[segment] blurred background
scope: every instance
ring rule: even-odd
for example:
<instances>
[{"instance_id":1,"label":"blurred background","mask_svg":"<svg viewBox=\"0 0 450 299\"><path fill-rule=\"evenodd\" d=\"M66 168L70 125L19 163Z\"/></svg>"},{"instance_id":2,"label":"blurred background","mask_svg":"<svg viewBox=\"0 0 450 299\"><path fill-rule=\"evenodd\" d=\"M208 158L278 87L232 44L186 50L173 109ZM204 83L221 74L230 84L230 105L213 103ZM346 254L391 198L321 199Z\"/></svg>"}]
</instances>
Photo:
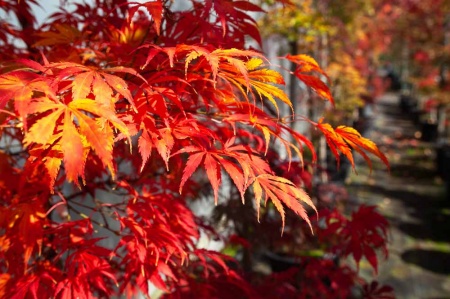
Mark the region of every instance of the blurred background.
<instances>
[{"instance_id":1,"label":"blurred background","mask_svg":"<svg viewBox=\"0 0 450 299\"><path fill-rule=\"evenodd\" d=\"M324 141L319 138L316 143L320 149L320 165L327 175L318 177L317 198L333 202L344 210L358 204L374 204L390 223L388 260L380 265L378 281L394 286L397 298L450 298L450 135L448 116L450 105L449 59L450 55L450 0L429 1L405 0L362 0L348 1L304 0L295 2L294 6L280 7L265 1L269 13L259 19L264 37L264 50L272 60L280 55L306 53L316 58L328 75L336 105L333 109L319 100L302 85L289 84L289 97L296 100L298 113L306 113L312 120L324 112L330 123L354 126L363 134L376 142L388 157L391 164L390 172L375 163L371 172L364 162L352 171L349 164L342 161L340 168L336 168L333 155L324 147ZM361 265L368 278L373 274L369 266ZM308 131L299 124L295 124L299 130Z\"/></svg>"}]
</instances>

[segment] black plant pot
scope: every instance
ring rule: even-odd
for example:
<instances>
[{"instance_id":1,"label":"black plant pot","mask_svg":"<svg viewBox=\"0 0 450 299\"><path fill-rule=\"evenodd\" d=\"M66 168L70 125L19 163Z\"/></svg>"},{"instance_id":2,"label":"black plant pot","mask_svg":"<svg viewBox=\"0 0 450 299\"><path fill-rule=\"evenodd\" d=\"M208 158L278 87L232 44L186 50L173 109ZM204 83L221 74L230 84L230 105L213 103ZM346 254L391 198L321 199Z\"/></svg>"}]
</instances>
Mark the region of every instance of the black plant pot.
<instances>
[{"instance_id":1,"label":"black plant pot","mask_svg":"<svg viewBox=\"0 0 450 299\"><path fill-rule=\"evenodd\" d=\"M409 113L417 108L417 100L413 97L409 95L400 95L399 103L400 105L401 111L404 113Z\"/></svg>"},{"instance_id":2,"label":"black plant pot","mask_svg":"<svg viewBox=\"0 0 450 299\"><path fill-rule=\"evenodd\" d=\"M431 142L433 142L437 140L438 134L438 125L436 122L426 121L427 122L422 122L421 127L422 125L422 135L421 137L422 141Z\"/></svg>"},{"instance_id":3,"label":"black plant pot","mask_svg":"<svg viewBox=\"0 0 450 299\"><path fill-rule=\"evenodd\" d=\"M445 183L446 189L446 193L447 199L449 199L450 201L450 144L445 144L437 147L436 152L436 160L437 172L440 177L442 177Z\"/></svg>"},{"instance_id":4,"label":"black plant pot","mask_svg":"<svg viewBox=\"0 0 450 299\"><path fill-rule=\"evenodd\" d=\"M299 267L301 264L299 258L295 258L287 256L281 253L276 253L268 251L263 254L263 258L269 265L273 273L274 272L282 272L287 270L293 267Z\"/></svg>"},{"instance_id":5,"label":"black plant pot","mask_svg":"<svg viewBox=\"0 0 450 299\"><path fill-rule=\"evenodd\" d=\"M446 145L441 145L436 148L436 160L437 172L439 176L443 178L447 178L450 177L450 144L444 144Z\"/></svg>"}]
</instances>

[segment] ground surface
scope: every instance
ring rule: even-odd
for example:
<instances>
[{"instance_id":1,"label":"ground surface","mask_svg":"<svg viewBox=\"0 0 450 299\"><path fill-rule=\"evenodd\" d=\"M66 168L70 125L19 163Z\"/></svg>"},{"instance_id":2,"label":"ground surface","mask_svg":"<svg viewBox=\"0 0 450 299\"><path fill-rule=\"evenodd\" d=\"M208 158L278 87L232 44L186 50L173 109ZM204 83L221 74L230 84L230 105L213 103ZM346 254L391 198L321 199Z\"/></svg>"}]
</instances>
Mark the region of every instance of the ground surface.
<instances>
[{"instance_id":1,"label":"ground surface","mask_svg":"<svg viewBox=\"0 0 450 299\"><path fill-rule=\"evenodd\" d=\"M436 173L434 144L420 141L420 128L414 124L411 115L401 113L398 103L398 96L394 94L386 94L377 101L375 117L368 127L366 135L377 143L390 160L391 170L390 175L382 164L375 164L371 175L363 160L357 166L357 174L351 173L347 179L348 189L353 202L378 205L379 211L389 219L391 225L389 251L389 259L381 263L377 280L383 283L393 286L399 299L439 299L450 298L450 200L446 199L444 184ZM361 269L367 279L374 275L369 266L363 264Z\"/></svg>"}]
</instances>

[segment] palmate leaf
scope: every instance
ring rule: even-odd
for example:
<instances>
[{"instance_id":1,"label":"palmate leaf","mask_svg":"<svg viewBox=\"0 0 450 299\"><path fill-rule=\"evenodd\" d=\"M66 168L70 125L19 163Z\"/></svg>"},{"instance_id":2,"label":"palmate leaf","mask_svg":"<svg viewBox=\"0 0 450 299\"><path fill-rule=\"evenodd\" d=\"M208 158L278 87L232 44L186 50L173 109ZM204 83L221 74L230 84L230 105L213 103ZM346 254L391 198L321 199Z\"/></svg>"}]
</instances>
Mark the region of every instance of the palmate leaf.
<instances>
[{"instance_id":1,"label":"palmate leaf","mask_svg":"<svg viewBox=\"0 0 450 299\"><path fill-rule=\"evenodd\" d=\"M233 68L235 73L242 75L245 80L245 86L248 86L249 81L248 72L244 58L252 57L256 56L257 57L262 57L261 54L254 51L246 50L242 50L233 48L231 49L217 49L212 52L212 55L219 57L222 63L218 65L220 70L230 70L229 66Z\"/></svg>"},{"instance_id":2,"label":"palmate leaf","mask_svg":"<svg viewBox=\"0 0 450 299\"><path fill-rule=\"evenodd\" d=\"M190 178L200 165L203 162L206 173L209 180L212 186L214 194L214 199L216 206L218 202L218 192L221 181L221 174L219 165L216 159L218 157L209 153L204 149L192 146L193 147L188 147L182 150L182 152L189 152L193 151L197 153L195 153L190 155L184 170L179 189L180 193L181 193L183 187L187 180Z\"/></svg>"},{"instance_id":3,"label":"palmate leaf","mask_svg":"<svg viewBox=\"0 0 450 299\"><path fill-rule=\"evenodd\" d=\"M207 153L206 155L205 153L204 163L205 169L209 180L212 186L214 193L215 204L217 205L218 201L218 190L221 183L221 175L220 168L218 163L212 155Z\"/></svg>"},{"instance_id":4,"label":"palmate leaf","mask_svg":"<svg viewBox=\"0 0 450 299\"><path fill-rule=\"evenodd\" d=\"M326 74L320 67L316 60L310 56L303 54L296 55L292 55L288 54L285 58L292 62L296 63L298 66L299 71L303 72L307 72L316 71L325 76L327 76Z\"/></svg>"},{"instance_id":5,"label":"palmate leaf","mask_svg":"<svg viewBox=\"0 0 450 299\"><path fill-rule=\"evenodd\" d=\"M282 219L282 224L283 230L285 223L285 214L283 204L289 208L306 221L312 230L312 226L306 211L301 202L305 203L317 212L317 211L310 197L304 190L297 187L290 181L284 178L270 174L261 174L254 178L253 184L253 188L255 196L255 203L257 210L258 219L259 221L260 206L264 193L265 204L267 204L268 199L270 199L280 214Z\"/></svg>"},{"instance_id":6,"label":"palmate leaf","mask_svg":"<svg viewBox=\"0 0 450 299\"><path fill-rule=\"evenodd\" d=\"M346 241L348 241L347 248L345 248L345 253L349 255L352 254L358 266L362 257L366 258L377 274L378 268L378 259L375 250L381 248L386 258L388 254L387 247L387 236L389 224L387 220L381 214L377 212L375 206L371 206L361 205L357 211L353 212L351 220L346 223L342 235L346 236Z\"/></svg>"},{"instance_id":7,"label":"palmate leaf","mask_svg":"<svg viewBox=\"0 0 450 299\"><path fill-rule=\"evenodd\" d=\"M258 6L248 1L244 1L210 0L206 0L207 6L212 6L217 17L221 24L223 36L227 34L228 28L232 28L231 20L239 18L239 23L235 25L239 26L239 30L249 35L253 38L260 44L262 44L260 34L256 24L255 20L246 13L242 13L247 11L260 12L264 12L264 10Z\"/></svg>"},{"instance_id":8,"label":"palmate leaf","mask_svg":"<svg viewBox=\"0 0 450 299\"><path fill-rule=\"evenodd\" d=\"M291 161L292 153L291 149L294 149L301 158L302 155L300 149L290 142L286 140L281 137L283 129L289 131L289 128L276 122L277 120L270 117L260 110L254 105L254 112L244 113L234 113L223 120L229 123L233 126L234 131L236 131L236 125L240 123L253 125L252 126L260 131L264 138L265 142L265 150L264 154L266 155L269 149L270 142L271 136L272 136L283 144Z\"/></svg>"},{"instance_id":9,"label":"palmate leaf","mask_svg":"<svg viewBox=\"0 0 450 299\"><path fill-rule=\"evenodd\" d=\"M32 97L33 93L33 88L28 84L37 77L35 74L27 72L13 72L15 73L0 75L0 89L1 93L0 98L0 109L3 109L7 102L13 98L20 102L28 100Z\"/></svg>"},{"instance_id":10,"label":"palmate leaf","mask_svg":"<svg viewBox=\"0 0 450 299\"><path fill-rule=\"evenodd\" d=\"M267 98L275 107L278 112L278 107L274 98L278 98L284 103L288 105L292 110L293 108L292 103L288 97L283 90L273 85L272 84L278 84L284 85L285 83L283 78L280 73L273 70L265 69L261 69L255 70L249 72L250 81L249 85L254 88L260 97L263 96ZM269 84L268 83L273 83Z\"/></svg>"},{"instance_id":11,"label":"palmate leaf","mask_svg":"<svg viewBox=\"0 0 450 299\"><path fill-rule=\"evenodd\" d=\"M114 97L114 93L123 97L130 103L134 110L136 109L133 97L126 81L120 77L110 73L124 73L139 77L145 82L145 79L141 76L133 69L119 66L117 67L102 69L86 66L80 64L68 62L64 62L60 63L53 63L48 66L55 71L58 80L71 80L72 96L73 100L86 98L92 92L96 101L103 105L110 106L114 104L118 99Z\"/></svg>"},{"instance_id":12,"label":"palmate leaf","mask_svg":"<svg viewBox=\"0 0 450 299\"><path fill-rule=\"evenodd\" d=\"M372 170L372 163L370 158L364 151L374 154L377 157L389 168L389 162L387 158L378 148L374 142L364 137L356 130L354 128L343 126L333 129L331 125L322 122L322 118L316 125L317 128L322 131L331 150L339 163L339 152L345 155L349 160L353 168L355 167L353 156L351 149L353 149L363 156L367 163Z\"/></svg>"},{"instance_id":13,"label":"palmate leaf","mask_svg":"<svg viewBox=\"0 0 450 299\"><path fill-rule=\"evenodd\" d=\"M186 48L189 52L186 57L185 62L185 73L187 74L189 64L194 60L200 57L204 57L208 63L211 68L213 81L214 80L215 80L217 76L219 65L219 56L215 55L212 55L210 51L204 47L190 46L185 45Z\"/></svg>"},{"instance_id":14,"label":"palmate leaf","mask_svg":"<svg viewBox=\"0 0 450 299\"><path fill-rule=\"evenodd\" d=\"M131 2L127 3L130 5L134 5L136 6L131 6L128 10L128 20L131 24L134 14L141 8L145 8L149 14L150 14L154 21L153 26L158 35L160 35L161 24L163 12L163 4L161 0L156 0L154 1L146 1L145 3Z\"/></svg>"},{"instance_id":15,"label":"palmate leaf","mask_svg":"<svg viewBox=\"0 0 450 299\"><path fill-rule=\"evenodd\" d=\"M297 68L294 74L297 78L304 82L307 86L314 90L319 96L329 101L334 105L334 101L329 88L321 79L312 75L308 75L307 73L316 72L324 76L328 79L327 74L321 69L319 65L315 60L315 59L307 55L302 54L296 55L292 55L288 54L285 58L290 61L296 64Z\"/></svg>"},{"instance_id":16,"label":"palmate leaf","mask_svg":"<svg viewBox=\"0 0 450 299\"><path fill-rule=\"evenodd\" d=\"M166 165L166 169L169 170L169 159L170 159L172 150L175 144L175 140L170 127L156 128L154 121L155 120L148 116L143 119L141 125L142 133L138 141L139 151L141 155L142 159L141 171L142 171L151 154L153 147L155 148L165 163Z\"/></svg>"},{"instance_id":17,"label":"palmate leaf","mask_svg":"<svg viewBox=\"0 0 450 299\"><path fill-rule=\"evenodd\" d=\"M221 178L220 175L220 171L217 166L217 161L213 162L214 158L208 153L206 149L200 147L194 146L188 146L177 152L174 155L182 153L189 153L189 157L187 161L186 165L184 169L179 188L180 195L181 194L183 187L188 180L194 173L198 168L203 161L204 165L208 178L210 181L213 188L214 194L214 198L216 205L218 201L218 190L220 183Z\"/></svg>"},{"instance_id":18,"label":"palmate leaf","mask_svg":"<svg viewBox=\"0 0 450 299\"><path fill-rule=\"evenodd\" d=\"M32 102L26 111L30 114L38 114L45 113L31 127L29 131L25 133L24 144L35 149L34 155L40 154L44 151L52 150L57 152L52 156L48 156L45 164L51 177L51 182L55 179L61 159L64 159L67 180L77 182L78 176L84 178L84 167L86 156L86 150L92 149L114 176L114 169L112 159L112 154L114 135L110 125L117 129L126 137L130 137L127 126L116 116L115 112L91 99L80 99L72 101L67 105L42 98ZM90 117L86 112L96 116L95 118ZM57 155L58 151L63 155Z\"/></svg>"},{"instance_id":19,"label":"palmate leaf","mask_svg":"<svg viewBox=\"0 0 450 299\"><path fill-rule=\"evenodd\" d=\"M214 193L215 202L217 205L218 195L218 191L221 181L221 175L220 168L223 167L226 172L230 177L240 193L244 202L244 194L247 188L252 184L255 197L255 202L257 209L258 221L261 202L264 193L265 198L264 202L266 205L269 198L281 215L283 228L285 223L285 214L283 204L293 211L298 215L304 219L312 229L307 213L301 203L302 201L316 210L310 198L304 190L297 187L290 181L282 177L273 175L267 163L256 155L252 155L248 153L246 148L240 145L232 145L234 141L230 140L225 145L223 150L211 150L209 151L204 148L193 146L186 147L174 154L188 153L189 157L184 169L180 185L180 194L184 185L199 167L203 163L208 178L212 186Z\"/></svg>"},{"instance_id":20,"label":"palmate leaf","mask_svg":"<svg viewBox=\"0 0 450 299\"><path fill-rule=\"evenodd\" d=\"M275 120L264 114L260 112L256 106L253 114L249 113L234 113L223 119L229 123L233 126L234 131L236 131L236 125L239 123L249 124L260 130L264 137L266 144L266 154L269 147L270 139L271 134L275 136L275 137L279 137L279 134L275 130L277 129L278 125Z\"/></svg>"},{"instance_id":21,"label":"palmate leaf","mask_svg":"<svg viewBox=\"0 0 450 299\"><path fill-rule=\"evenodd\" d=\"M139 152L142 158L142 163L140 169L141 173L144 168L144 167L151 155L152 149L153 143L152 145L152 140L149 134L146 130L144 130L138 140L138 144Z\"/></svg>"},{"instance_id":22,"label":"palmate leaf","mask_svg":"<svg viewBox=\"0 0 450 299\"><path fill-rule=\"evenodd\" d=\"M77 157L82 158L84 155L84 148L83 141L76 127L71 118L72 118L71 114L67 109L64 113L63 133L61 139L61 148L64 158L64 164L66 172L66 175L69 181L77 181L77 178L83 176L83 168L79 166L84 164L84 160L81 164L79 160L72 157Z\"/></svg>"},{"instance_id":23,"label":"palmate leaf","mask_svg":"<svg viewBox=\"0 0 450 299\"><path fill-rule=\"evenodd\" d=\"M236 129L238 124L248 124L260 131L264 138L265 142L266 155L268 150L271 137L273 137L282 143L288 156L290 162L294 151L302 161L303 157L303 147L306 146L312 154L312 162L316 162L316 155L314 147L311 141L307 138L294 130L289 126L282 123L276 118L269 115L252 103L239 103L236 105L227 107L231 114L223 119L223 121L229 123L232 127L236 135ZM299 146L297 146L290 141L282 137L285 132L294 139Z\"/></svg>"},{"instance_id":24,"label":"palmate leaf","mask_svg":"<svg viewBox=\"0 0 450 299\"><path fill-rule=\"evenodd\" d=\"M190 155L188 159L185 167L183 171L183 175L180 183L179 190L179 191L181 195L182 191L184 185L188 179L192 176L199 166L203 160L205 154L202 152L197 152L195 153ZM182 151L186 152L186 148Z\"/></svg>"},{"instance_id":25,"label":"palmate leaf","mask_svg":"<svg viewBox=\"0 0 450 299\"><path fill-rule=\"evenodd\" d=\"M184 169L179 189L180 194L184 185L205 159L205 168L207 172L208 178L210 180L214 190L216 205L217 201L218 190L221 179L220 165L221 165L233 181L241 195L242 201L244 201L244 192L248 185L250 171L250 167L244 159L239 159L238 155L234 155L231 148L226 147L226 151L216 151L209 153L204 149L196 146L189 146L174 154L183 153L190 153L188 160ZM233 157L239 162L239 166L229 160L225 159L227 158ZM205 158L208 154L208 160Z\"/></svg>"},{"instance_id":26,"label":"palmate leaf","mask_svg":"<svg viewBox=\"0 0 450 299\"><path fill-rule=\"evenodd\" d=\"M183 116L169 121L168 118L164 125L157 122L147 111L150 111L163 118L167 117L167 107L164 105L153 106L155 101L165 101L160 95L150 98L151 104L146 104L142 103L142 98L137 99L139 116L134 119L140 124L139 128L141 129L142 133L138 141L139 151L142 158L141 172L150 156L154 147L165 163L167 171L169 168L169 160L172 154L172 150L177 143L183 140L189 140L193 139L202 144L208 144L213 140L219 139L214 132L203 125L197 120L182 113ZM153 112L155 108L159 112Z\"/></svg>"},{"instance_id":27,"label":"palmate leaf","mask_svg":"<svg viewBox=\"0 0 450 299\"><path fill-rule=\"evenodd\" d=\"M25 117L27 108L31 99L37 94L43 94L50 97L53 97L53 91L48 81L44 78L35 73L23 70L17 70L1 75L0 76L0 109L3 109L8 102L13 99L15 111L17 112L20 117ZM26 122L24 122L24 127L26 130Z\"/></svg>"},{"instance_id":28,"label":"palmate leaf","mask_svg":"<svg viewBox=\"0 0 450 299\"><path fill-rule=\"evenodd\" d=\"M152 137L152 141L161 157L162 157L166 165L166 169L168 170L169 169L168 162L171 155L171 152L175 143L172 133L170 128L162 128L158 130L157 129L157 134L153 133L149 133Z\"/></svg>"},{"instance_id":29,"label":"palmate leaf","mask_svg":"<svg viewBox=\"0 0 450 299\"><path fill-rule=\"evenodd\" d=\"M279 109L276 100L277 99L288 105L292 110L293 108L292 103L284 91L273 84L284 85L286 84L281 74L277 71L265 68L262 64L262 60L257 57L249 60L244 64L245 68L241 69L240 64L221 64L221 70L218 76L235 85L243 94L246 99L247 97L247 92L241 87L245 87L249 91L257 93L259 99L265 98L270 101L279 113ZM244 53L249 55L252 53ZM235 62L236 59L232 61Z\"/></svg>"},{"instance_id":30,"label":"palmate leaf","mask_svg":"<svg viewBox=\"0 0 450 299\"><path fill-rule=\"evenodd\" d=\"M258 57L262 59L263 55L255 51L235 49L216 49L212 50L206 47L194 45L179 44L175 47L162 47L151 44L147 44L140 47L138 49L148 48L149 50L145 64L141 68L146 68L148 64L160 54L165 54L169 60L169 65L172 69L177 61L184 64L186 73L191 64L198 59L196 67L204 67L208 66L212 74L212 78L215 82L219 70L223 69L228 65L233 67L234 71L240 74L245 78L246 84L248 84L248 69L245 61L246 61L248 57Z\"/></svg>"},{"instance_id":31,"label":"palmate leaf","mask_svg":"<svg viewBox=\"0 0 450 299\"><path fill-rule=\"evenodd\" d=\"M386 258L388 254L387 247L387 240L389 224L387 220L377 211L375 206L371 206L361 205L357 210L353 212L349 219L336 210L323 210L318 213L323 219L324 226L318 229L319 239L325 240L333 236L339 238L337 244L332 247L332 251L340 254L344 256L352 256L358 266L362 258L365 257L376 273L378 269L378 258L376 252L380 249Z\"/></svg>"},{"instance_id":32,"label":"palmate leaf","mask_svg":"<svg viewBox=\"0 0 450 299\"><path fill-rule=\"evenodd\" d=\"M341 136L336 133L331 125L327 123L322 123L322 119L317 125L317 128L323 133L327 143L329 147L336 159L339 165L340 161L340 157L339 152L345 155L348 159L354 168L354 161L351 149Z\"/></svg>"},{"instance_id":33,"label":"palmate leaf","mask_svg":"<svg viewBox=\"0 0 450 299\"><path fill-rule=\"evenodd\" d=\"M372 169L372 164L370 158L364 154L363 149L375 155L389 168L389 162L387 158L378 148L376 144L372 141L366 138L362 137L360 133L355 129L351 127L340 126L335 129L336 134L340 135L348 144L362 155L370 167Z\"/></svg>"},{"instance_id":34,"label":"palmate leaf","mask_svg":"<svg viewBox=\"0 0 450 299\"><path fill-rule=\"evenodd\" d=\"M281 74L274 70L264 68L263 62L261 54L255 51L235 49L216 49L212 51L205 47L181 44L174 47L161 47L151 44L140 46L140 48L149 48L149 50L146 61L142 68L144 68L159 55L163 52L168 58L169 65L172 69L177 61L184 62L185 71L186 75L190 66L195 70L209 68L211 72L211 78L215 85L219 77L239 89L247 100L247 92L251 90L255 92L260 98L267 98L274 106L278 110L277 98L286 104L292 109L293 107L290 100L283 90L273 84L285 85L285 82Z\"/></svg>"}]
</instances>

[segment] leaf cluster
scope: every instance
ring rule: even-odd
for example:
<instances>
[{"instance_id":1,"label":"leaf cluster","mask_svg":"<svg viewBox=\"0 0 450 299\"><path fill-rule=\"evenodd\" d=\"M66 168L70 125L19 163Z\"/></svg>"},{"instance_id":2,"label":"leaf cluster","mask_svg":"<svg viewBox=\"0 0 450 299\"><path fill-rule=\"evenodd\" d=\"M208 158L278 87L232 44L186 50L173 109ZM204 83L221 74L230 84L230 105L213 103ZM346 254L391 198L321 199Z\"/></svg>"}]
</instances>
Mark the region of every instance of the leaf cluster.
<instances>
[{"instance_id":1,"label":"leaf cluster","mask_svg":"<svg viewBox=\"0 0 450 299\"><path fill-rule=\"evenodd\" d=\"M263 11L249 1L209 0L202 1L192 0L186 9L177 9L172 1L157 0L140 3L118 0L77 3L70 9L63 6L39 27L30 6L38 0L5 0L1 9L14 14L21 23L17 26L1 21L0 44L9 44L0 56L0 298L103 298L123 294L132 297L139 292L150 294L149 282L171 298L186 297L193 292L204 298L225 297L227 286L235 286L250 298L258 293L245 280L232 260L217 252L199 248L198 243L202 235L225 240L205 219L195 214L190 206L203 198L213 198L216 204L226 201L223 190L237 193L238 200L255 207L257 215L274 207L281 217L276 227L285 227L285 211L292 211L312 229L309 213L317 209L309 195L293 176L292 181L276 170L269 158L275 144L281 144L288 156L288 169L293 160L303 161L305 150L310 151L314 166L316 154L311 141L291 128L289 121L297 116L281 116L282 106L292 109L293 105L283 90L284 77L273 68L261 52L247 47L247 39L262 43L257 24L250 14ZM335 155L341 152L352 161L354 150L370 161L366 152L373 153L387 165L387 160L374 143L362 137L353 129L345 127L332 128L328 123L306 120L323 133ZM314 59L305 55L285 57L298 65L295 75L325 100L333 102L330 90L316 75L326 75ZM229 296L240 293L229 288Z\"/></svg>"}]
</instances>

